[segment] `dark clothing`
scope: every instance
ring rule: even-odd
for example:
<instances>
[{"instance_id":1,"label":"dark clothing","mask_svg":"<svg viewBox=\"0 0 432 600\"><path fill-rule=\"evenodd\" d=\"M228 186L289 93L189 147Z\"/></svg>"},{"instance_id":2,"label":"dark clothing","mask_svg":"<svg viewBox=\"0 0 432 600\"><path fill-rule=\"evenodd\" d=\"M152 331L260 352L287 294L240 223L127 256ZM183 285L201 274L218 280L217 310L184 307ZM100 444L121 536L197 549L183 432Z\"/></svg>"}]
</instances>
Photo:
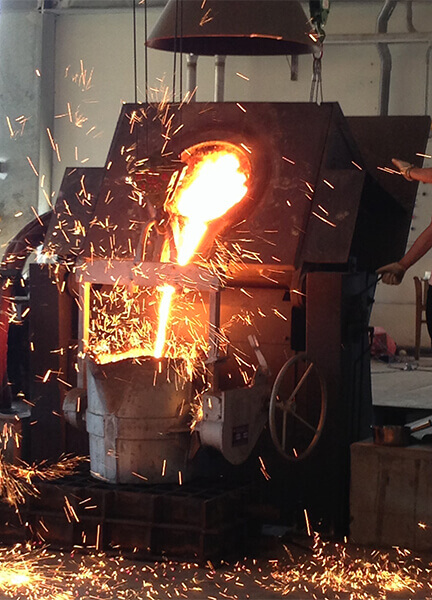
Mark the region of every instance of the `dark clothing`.
<instances>
[{"instance_id":1,"label":"dark clothing","mask_svg":"<svg viewBox=\"0 0 432 600\"><path fill-rule=\"evenodd\" d=\"M428 332L431 339L432 341L432 285L430 284L429 284L427 292L426 305L426 320Z\"/></svg>"}]
</instances>

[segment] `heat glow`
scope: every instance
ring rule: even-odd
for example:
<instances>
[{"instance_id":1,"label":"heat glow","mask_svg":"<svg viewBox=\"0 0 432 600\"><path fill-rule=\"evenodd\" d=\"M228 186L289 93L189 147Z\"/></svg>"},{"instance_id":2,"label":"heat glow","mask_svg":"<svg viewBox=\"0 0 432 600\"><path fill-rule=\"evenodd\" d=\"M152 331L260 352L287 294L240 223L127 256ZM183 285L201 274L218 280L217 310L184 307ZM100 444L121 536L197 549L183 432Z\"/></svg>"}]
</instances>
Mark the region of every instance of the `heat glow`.
<instances>
[{"instance_id":1,"label":"heat glow","mask_svg":"<svg viewBox=\"0 0 432 600\"><path fill-rule=\"evenodd\" d=\"M161 288L162 297L160 301L158 318L159 322L158 331L154 353L155 358L159 358L162 356L163 348L165 344L166 336L166 329L170 311L170 307L175 288L170 285L166 285Z\"/></svg>"},{"instance_id":2,"label":"heat glow","mask_svg":"<svg viewBox=\"0 0 432 600\"><path fill-rule=\"evenodd\" d=\"M171 204L165 208L171 215L175 245L177 250L177 263L184 266L191 260L207 231L209 223L221 217L229 210L243 199L247 192L247 175L241 169L239 157L233 151L225 150L219 150L204 156L191 170L191 174L185 176Z\"/></svg>"},{"instance_id":3,"label":"heat glow","mask_svg":"<svg viewBox=\"0 0 432 600\"><path fill-rule=\"evenodd\" d=\"M96 362L103 364L131 358L138 359L145 356L158 358L179 359L187 362L186 371L191 377L196 363L201 363L209 348L206 330L207 317L203 318L203 314L206 310L204 301L194 289L192 281L189 289L175 288L168 279L156 288L135 287L129 288L116 284L102 288L92 287L91 306L91 317L89 331L89 350ZM153 259L182 266L196 260L197 255L215 243L216 234L225 224L222 220L230 210L244 199L248 191L251 168L249 157L241 147L227 142L211 141L187 148L180 157L185 166L180 176L176 175L176 184L168 188L163 209L166 231L159 255Z\"/></svg>"},{"instance_id":4,"label":"heat glow","mask_svg":"<svg viewBox=\"0 0 432 600\"><path fill-rule=\"evenodd\" d=\"M200 244L205 237L210 223L220 218L244 198L248 190L246 183L248 176L241 167L239 151L234 145L217 143L213 143L214 149L206 152L207 144L199 145L189 149L183 153L182 159L187 165L186 172L176 192L164 208L170 217L170 223L177 255L174 262L182 266L188 264L195 255ZM154 356L159 359L163 354L171 306L175 296L175 289L168 284L163 286L159 312L158 330Z\"/></svg>"}]
</instances>

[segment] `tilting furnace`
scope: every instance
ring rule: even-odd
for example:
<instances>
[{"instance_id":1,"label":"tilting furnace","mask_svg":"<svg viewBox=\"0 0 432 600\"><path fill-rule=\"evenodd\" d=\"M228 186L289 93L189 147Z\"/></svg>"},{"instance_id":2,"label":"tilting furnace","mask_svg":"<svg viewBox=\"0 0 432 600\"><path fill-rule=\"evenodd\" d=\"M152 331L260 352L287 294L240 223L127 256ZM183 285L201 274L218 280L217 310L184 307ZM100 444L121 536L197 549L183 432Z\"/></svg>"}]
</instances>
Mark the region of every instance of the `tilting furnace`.
<instances>
[{"instance_id":1,"label":"tilting furnace","mask_svg":"<svg viewBox=\"0 0 432 600\"><path fill-rule=\"evenodd\" d=\"M409 157L424 150L430 122L424 117L362 117L346 119L337 104L245 103L162 105L124 104L104 169L91 175L99 190L88 203L83 220L76 219L75 205L82 205L86 174L68 171L61 187L76 191L67 200L60 195L43 250L56 261L49 268L51 280L70 294L68 324L71 339L75 326L77 379L71 375L75 359L66 359L73 388L64 397L65 420L85 427L89 435L92 477L112 485L180 485L205 478L255 483L257 496L252 501L279 522L292 523L307 509L314 524L336 534L346 534L348 523L349 445L368 436L372 419L368 341L368 324L378 266L399 258L406 246L416 187L376 168L389 163L393 153ZM39 377L38 389L39 431L43 432L46 395ZM66 451L85 445L85 437L75 438L63 421ZM44 333L34 319L31 326L33 344L43 346ZM40 304L37 286L31 283L31 305ZM33 361L33 377L43 370ZM38 446L38 432L33 430L33 448ZM59 429L51 420L51 433Z\"/></svg>"}]
</instances>

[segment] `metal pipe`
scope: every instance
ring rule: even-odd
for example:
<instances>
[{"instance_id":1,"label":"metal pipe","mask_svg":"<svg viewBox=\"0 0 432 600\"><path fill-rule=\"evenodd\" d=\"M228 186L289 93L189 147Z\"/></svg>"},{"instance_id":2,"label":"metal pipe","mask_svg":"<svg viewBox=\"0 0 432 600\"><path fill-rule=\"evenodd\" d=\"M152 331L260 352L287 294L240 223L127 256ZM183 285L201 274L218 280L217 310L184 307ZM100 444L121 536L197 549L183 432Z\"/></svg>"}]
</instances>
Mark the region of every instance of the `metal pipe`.
<instances>
[{"instance_id":1,"label":"metal pipe","mask_svg":"<svg viewBox=\"0 0 432 600\"><path fill-rule=\"evenodd\" d=\"M103 10L110 9L123 9L130 10L133 6L133 0L59 0L53 4L53 9L62 10L79 10L94 9L98 10L103 9ZM168 0L146 0L148 4L148 8L159 7L164 7Z\"/></svg>"},{"instance_id":2,"label":"metal pipe","mask_svg":"<svg viewBox=\"0 0 432 600\"><path fill-rule=\"evenodd\" d=\"M407 30L410 32L416 32L416 30L413 23L413 4L412 0L411 0L407 2L406 10Z\"/></svg>"},{"instance_id":3,"label":"metal pipe","mask_svg":"<svg viewBox=\"0 0 432 600\"><path fill-rule=\"evenodd\" d=\"M53 160L53 149L49 136L53 132L54 120L54 95L55 87L54 82L55 60L55 42L56 16L43 9L38 17L40 21L40 42L41 46L40 61L40 71L41 69L39 100L40 104L39 113L39 128L40 132L39 143L39 156L38 167L40 183L38 187L38 213L41 214L50 208L48 200L51 196L52 186Z\"/></svg>"},{"instance_id":4,"label":"metal pipe","mask_svg":"<svg viewBox=\"0 0 432 600\"><path fill-rule=\"evenodd\" d=\"M198 56L194 54L187 54L187 92L189 96L190 101L196 101L196 96L195 92L197 84L197 68Z\"/></svg>"},{"instance_id":5,"label":"metal pipe","mask_svg":"<svg viewBox=\"0 0 432 600\"><path fill-rule=\"evenodd\" d=\"M224 102L224 91L225 71L226 55L215 55L215 76L214 99L215 102Z\"/></svg>"},{"instance_id":6,"label":"metal pipe","mask_svg":"<svg viewBox=\"0 0 432 600\"><path fill-rule=\"evenodd\" d=\"M333 45L356 44L362 45L383 43L384 44L411 44L432 43L432 32L403 32L399 33L371 33L349 34L328 34L325 39L325 45Z\"/></svg>"},{"instance_id":7,"label":"metal pipe","mask_svg":"<svg viewBox=\"0 0 432 600\"><path fill-rule=\"evenodd\" d=\"M42 5L42 0L39 0L40 4L36 8L37 10L41 11L43 5L45 11L60 15L69 15L99 13L102 10L113 12L118 12L129 11L133 5L133 0L55 0L51 0L53 4L46 4ZM6 0L2 0L3 3L2 8L16 10L23 10L30 11L35 10L35 0ZM166 4L167 0L146 0L149 9L156 8L164 8Z\"/></svg>"},{"instance_id":8,"label":"metal pipe","mask_svg":"<svg viewBox=\"0 0 432 600\"><path fill-rule=\"evenodd\" d=\"M388 115L392 63L391 54L387 44L380 43L377 45L381 63L380 82L380 116ZM397 4L397 0L385 0L384 4L377 20L377 33L386 33L389 20Z\"/></svg>"},{"instance_id":9,"label":"metal pipe","mask_svg":"<svg viewBox=\"0 0 432 600\"><path fill-rule=\"evenodd\" d=\"M426 66L425 89L425 115L429 115L429 99L430 71L430 60L432 52L432 43L431 43L428 48L426 54Z\"/></svg>"}]
</instances>

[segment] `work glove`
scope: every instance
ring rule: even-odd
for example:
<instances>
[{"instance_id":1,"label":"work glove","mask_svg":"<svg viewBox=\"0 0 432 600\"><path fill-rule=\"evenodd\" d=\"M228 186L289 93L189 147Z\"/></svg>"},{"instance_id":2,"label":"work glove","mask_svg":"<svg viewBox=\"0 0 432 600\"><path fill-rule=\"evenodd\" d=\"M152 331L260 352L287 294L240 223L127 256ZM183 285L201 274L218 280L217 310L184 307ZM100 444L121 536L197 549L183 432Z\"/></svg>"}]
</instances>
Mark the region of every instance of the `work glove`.
<instances>
[{"instance_id":1,"label":"work glove","mask_svg":"<svg viewBox=\"0 0 432 600\"><path fill-rule=\"evenodd\" d=\"M377 269L376 273L382 276L382 281L387 284L392 285L399 285L402 281L406 270L399 262L394 262Z\"/></svg>"},{"instance_id":2,"label":"work glove","mask_svg":"<svg viewBox=\"0 0 432 600\"><path fill-rule=\"evenodd\" d=\"M393 157L392 162L399 170L403 177L409 181L413 181L412 176L411 178L410 172L414 165L410 163L394 158Z\"/></svg>"}]
</instances>

